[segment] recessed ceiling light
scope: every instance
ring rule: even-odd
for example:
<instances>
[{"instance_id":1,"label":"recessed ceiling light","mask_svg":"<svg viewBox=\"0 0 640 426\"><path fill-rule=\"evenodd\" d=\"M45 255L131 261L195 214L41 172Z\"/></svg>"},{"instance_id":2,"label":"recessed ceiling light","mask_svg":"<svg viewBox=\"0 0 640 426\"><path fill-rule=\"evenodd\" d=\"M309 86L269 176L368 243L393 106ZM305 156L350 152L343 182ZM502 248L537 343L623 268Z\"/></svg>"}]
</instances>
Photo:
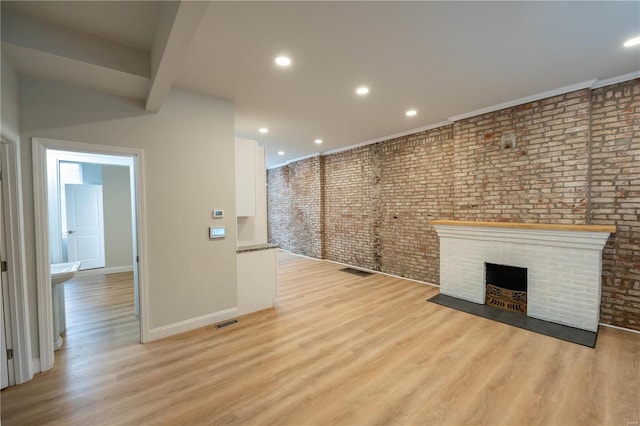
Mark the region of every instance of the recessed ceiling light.
<instances>
[{"instance_id":1,"label":"recessed ceiling light","mask_svg":"<svg viewBox=\"0 0 640 426\"><path fill-rule=\"evenodd\" d=\"M290 65L291 65L292 62L290 58L285 56L279 56L275 58L275 62L278 66L282 67L286 67Z\"/></svg>"},{"instance_id":2,"label":"recessed ceiling light","mask_svg":"<svg viewBox=\"0 0 640 426\"><path fill-rule=\"evenodd\" d=\"M406 115L409 116L415 116L417 113L417 111L412 109L413 110L410 110L406 111Z\"/></svg>"},{"instance_id":3,"label":"recessed ceiling light","mask_svg":"<svg viewBox=\"0 0 640 426\"><path fill-rule=\"evenodd\" d=\"M313 142L316 144L322 144L323 140L322 142L322 139L317 139Z\"/></svg>"},{"instance_id":4,"label":"recessed ceiling light","mask_svg":"<svg viewBox=\"0 0 640 426\"><path fill-rule=\"evenodd\" d=\"M263 128L259 128L259 132L264 134L268 133L269 129L268 131L268 128L262 127Z\"/></svg>"},{"instance_id":5,"label":"recessed ceiling light","mask_svg":"<svg viewBox=\"0 0 640 426\"><path fill-rule=\"evenodd\" d=\"M359 95L365 95L369 93L369 88L364 86L363 86L356 88L356 93Z\"/></svg>"},{"instance_id":6,"label":"recessed ceiling light","mask_svg":"<svg viewBox=\"0 0 640 426\"><path fill-rule=\"evenodd\" d=\"M283 156L285 154L284 151L278 151L278 155L281 156Z\"/></svg>"},{"instance_id":7,"label":"recessed ceiling light","mask_svg":"<svg viewBox=\"0 0 640 426\"><path fill-rule=\"evenodd\" d=\"M640 36L628 40L624 43L624 47L631 47L635 46L640 45Z\"/></svg>"}]
</instances>

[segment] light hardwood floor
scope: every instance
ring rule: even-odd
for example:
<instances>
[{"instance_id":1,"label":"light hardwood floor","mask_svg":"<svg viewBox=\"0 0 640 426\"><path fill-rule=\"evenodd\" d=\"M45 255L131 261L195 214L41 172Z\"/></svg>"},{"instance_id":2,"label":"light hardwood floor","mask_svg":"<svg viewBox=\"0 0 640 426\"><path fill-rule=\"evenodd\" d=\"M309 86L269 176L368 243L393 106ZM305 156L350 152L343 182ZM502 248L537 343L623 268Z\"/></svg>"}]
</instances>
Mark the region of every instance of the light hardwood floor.
<instances>
[{"instance_id":1,"label":"light hardwood floor","mask_svg":"<svg viewBox=\"0 0 640 426\"><path fill-rule=\"evenodd\" d=\"M129 274L119 274L91 282L76 282L68 286L67 304L82 306L70 308L67 340L51 371L37 375L31 382L2 391L2 425L234 424L343 425L391 424L590 425L638 426L640 419L640 335L602 327L595 350L525 331L426 302L439 289L382 275L363 278L340 271L340 265L280 253L280 298L277 308L241 317L240 323L218 331L212 326L148 344L137 344L137 323L132 315L132 285Z\"/></svg>"}]
</instances>

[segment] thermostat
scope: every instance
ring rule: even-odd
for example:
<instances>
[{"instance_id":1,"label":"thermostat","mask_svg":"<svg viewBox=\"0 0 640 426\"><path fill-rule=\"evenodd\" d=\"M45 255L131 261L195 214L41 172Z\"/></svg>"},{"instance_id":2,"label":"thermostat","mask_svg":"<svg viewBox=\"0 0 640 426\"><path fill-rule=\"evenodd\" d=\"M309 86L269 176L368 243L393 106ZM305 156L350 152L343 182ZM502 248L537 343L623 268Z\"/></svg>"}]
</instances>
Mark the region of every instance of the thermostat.
<instances>
[{"instance_id":1,"label":"thermostat","mask_svg":"<svg viewBox=\"0 0 640 426\"><path fill-rule=\"evenodd\" d=\"M213 210L212 214L213 218L222 218L224 217L224 213L223 210Z\"/></svg>"},{"instance_id":2,"label":"thermostat","mask_svg":"<svg viewBox=\"0 0 640 426\"><path fill-rule=\"evenodd\" d=\"M209 230L209 238L212 239L216 239L225 238L226 236L226 227L210 227Z\"/></svg>"}]
</instances>

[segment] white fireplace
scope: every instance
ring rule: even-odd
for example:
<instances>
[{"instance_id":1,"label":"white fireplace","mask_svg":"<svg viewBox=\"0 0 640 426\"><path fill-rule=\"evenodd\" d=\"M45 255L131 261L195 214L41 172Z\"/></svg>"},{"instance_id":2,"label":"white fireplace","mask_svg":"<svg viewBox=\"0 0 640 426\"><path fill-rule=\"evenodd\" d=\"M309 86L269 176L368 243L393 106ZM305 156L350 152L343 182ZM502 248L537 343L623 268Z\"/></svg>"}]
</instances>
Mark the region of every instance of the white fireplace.
<instances>
[{"instance_id":1,"label":"white fireplace","mask_svg":"<svg viewBox=\"0 0 640 426\"><path fill-rule=\"evenodd\" d=\"M481 304L485 304L485 263L513 266L528 269L527 316L591 331L597 331L600 311L602 259L602 250L610 234L616 231L614 226L585 225L554 225L494 222L471 222L441 220L432 222L440 238L440 290L442 294Z\"/></svg>"}]
</instances>

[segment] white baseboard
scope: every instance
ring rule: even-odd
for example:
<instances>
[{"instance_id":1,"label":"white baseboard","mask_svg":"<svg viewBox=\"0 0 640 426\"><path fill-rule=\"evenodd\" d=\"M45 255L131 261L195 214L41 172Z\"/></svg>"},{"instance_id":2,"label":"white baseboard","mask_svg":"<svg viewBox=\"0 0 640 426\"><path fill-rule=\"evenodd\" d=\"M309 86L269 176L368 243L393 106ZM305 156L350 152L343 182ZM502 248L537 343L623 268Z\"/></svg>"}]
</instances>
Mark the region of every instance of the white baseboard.
<instances>
[{"instance_id":1,"label":"white baseboard","mask_svg":"<svg viewBox=\"0 0 640 426\"><path fill-rule=\"evenodd\" d=\"M377 274L380 274L392 277L414 282L421 284L437 287L439 288L439 285L427 282L399 276L379 271L377 271L362 267L340 262L327 259L320 259L299 254L291 252L286 250L280 249L288 253L293 255L310 259L318 261L325 261L341 265L355 269Z\"/></svg>"},{"instance_id":2,"label":"white baseboard","mask_svg":"<svg viewBox=\"0 0 640 426\"><path fill-rule=\"evenodd\" d=\"M133 265L129 265L127 266L120 266L114 267L104 268L103 273L108 275L109 274L119 273L126 272L133 272Z\"/></svg>"},{"instance_id":3,"label":"white baseboard","mask_svg":"<svg viewBox=\"0 0 640 426\"><path fill-rule=\"evenodd\" d=\"M278 248L278 250L300 257L302 257L308 259L322 262L324 259L317 258L292 252L288 250L280 248Z\"/></svg>"},{"instance_id":4,"label":"white baseboard","mask_svg":"<svg viewBox=\"0 0 640 426\"><path fill-rule=\"evenodd\" d=\"M31 368L30 375L32 376L36 374L41 372L41 369L40 358L33 358L31 359L31 363L30 370Z\"/></svg>"},{"instance_id":5,"label":"white baseboard","mask_svg":"<svg viewBox=\"0 0 640 426\"><path fill-rule=\"evenodd\" d=\"M105 275L124 272L133 272L133 268L132 264L127 266L119 266L106 268L100 268L90 269L78 271L75 274L76 277L84 277L101 275Z\"/></svg>"},{"instance_id":6,"label":"white baseboard","mask_svg":"<svg viewBox=\"0 0 640 426\"><path fill-rule=\"evenodd\" d=\"M99 275L103 275L104 273L104 268L98 268L96 269L80 270L75 273L74 277L85 277Z\"/></svg>"},{"instance_id":7,"label":"white baseboard","mask_svg":"<svg viewBox=\"0 0 640 426\"><path fill-rule=\"evenodd\" d=\"M628 332L640 334L640 331L623 327L612 325L600 322L599 325L606 327L612 328Z\"/></svg>"},{"instance_id":8,"label":"white baseboard","mask_svg":"<svg viewBox=\"0 0 640 426\"><path fill-rule=\"evenodd\" d=\"M203 327L223 321L237 316L237 307L234 307L195 318L156 328L149 330L148 335L148 342L171 336L195 329Z\"/></svg>"}]
</instances>

